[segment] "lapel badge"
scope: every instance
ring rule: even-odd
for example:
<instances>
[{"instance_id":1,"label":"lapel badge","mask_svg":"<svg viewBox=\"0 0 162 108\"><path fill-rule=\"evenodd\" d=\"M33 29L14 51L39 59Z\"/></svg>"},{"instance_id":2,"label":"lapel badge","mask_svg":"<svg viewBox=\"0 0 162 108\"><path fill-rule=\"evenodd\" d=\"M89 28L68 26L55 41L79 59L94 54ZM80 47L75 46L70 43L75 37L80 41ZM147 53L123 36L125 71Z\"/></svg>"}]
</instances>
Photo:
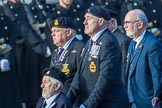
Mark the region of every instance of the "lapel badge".
<instances>
[{"instance_id":1,"label":"lapel badge","mask_svg":"<svg viewBox=\"0 0 162 108\"><path fill-rule=\"evenodd\" d=\"M143 46L141 43L139 46L140 50Z\"/></svg>"},{"instance_id":2,"label":"lapel badge","mask_svg":"<svg viewBox=\"0 0 162 108\"><path fill-rule=\"evenodd\" d=\"M99 42L99 45L102 45L102 42Z\"/></svg>"},{"instance_id":3,"label":"lapel badge","mask_svg":"<svg viewBox=\"0 0 162 108\"><path fill-rule=\"evenodd\" d=\"M68 75L70 71L68 65L70 64L63 64L63 67L61 71L67 75L67 73Z\"/></svg>"},{"instance_id":4,"label":"lapel badge","mask_svg":"<svg viewBox=\"0 0 162 108\"><path fill-rule=\"evenodd\" d=\"M76 53L78 51L74 50L70 53Z\"/></svg>"},{"instance_id":5,"label":"lapel badge","mask_svg":"<svg viewBox=\"0 0 162 108\"><path fill-rule=\"evenodd\" d=\"M94 73L95 71L96 73L96 63L95 65L94 61L91 61L89 66L90 72Z\"/></svg>"},{"instance_id":6,"label":"lapel badge","mask_svg":"<svg viewBox=\"0 0 162 108\"><path fill-rule=\"evenodd\" d=\"M85 48L83 48L81 52L80 58L81 57L82 57L83 54L85 50Z\"/></svg>"},{"instance_id":7,"label":"lapel badge","mask_svg":"<svg viewBox=\"0 0 162 108\"><path fill-rule=\"evenodd\" d=\"M126 62L128 62L129 53L128 52Z\"/></svg>"}]
</instances>

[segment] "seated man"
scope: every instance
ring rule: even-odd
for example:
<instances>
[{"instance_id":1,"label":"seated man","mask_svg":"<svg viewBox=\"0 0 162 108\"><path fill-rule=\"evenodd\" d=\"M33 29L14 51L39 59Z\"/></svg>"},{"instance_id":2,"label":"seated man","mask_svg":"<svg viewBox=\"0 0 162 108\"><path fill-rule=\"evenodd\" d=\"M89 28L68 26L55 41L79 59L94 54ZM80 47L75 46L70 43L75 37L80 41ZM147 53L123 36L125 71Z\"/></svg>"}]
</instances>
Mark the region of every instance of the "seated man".
<instances>
[{"instance_id":1,"label":"seated man","mask_svg":"<svg viewBox=\"0 0 162 108\"><path fill-rule=\"evenodd\" d=\"M41 86L42 90L42 97L40 97L36 106L36 108L50 108L48 107L53 108L71 108L71 105L69 101L63 93L61 93L61 89L63 88L63 83L64 83L66 79L66 75L64 73L60 72L60 70L54 67L49 68L45 69L43 73L44 73L44 76L43 77Z\"/></svg>"}]
</instances>

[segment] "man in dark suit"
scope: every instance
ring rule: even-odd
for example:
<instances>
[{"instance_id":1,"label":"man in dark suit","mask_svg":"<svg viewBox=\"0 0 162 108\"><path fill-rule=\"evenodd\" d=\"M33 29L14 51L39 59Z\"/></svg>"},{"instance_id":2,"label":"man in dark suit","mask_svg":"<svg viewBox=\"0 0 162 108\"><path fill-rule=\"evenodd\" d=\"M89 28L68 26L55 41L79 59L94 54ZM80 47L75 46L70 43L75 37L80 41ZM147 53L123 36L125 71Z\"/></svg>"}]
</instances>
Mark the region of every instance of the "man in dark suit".
<instances>
[{"instance_id":1,"label":"man in dark suit","mask_svg":"<svg viewBox=\"0 0 162 108\"><path fill-rule=\"evenodd\" d=\"M70 102L66 97L61 91L61 90L63 87L63 85L66 79L66 75L63 73L58 69L54 67L50 67L52 68L48 68L44 70L44 75L43 77L41 86L42 90L42 96L38 101L37 106L36 104L36 108L70 108L72 107Z\"/></svg>"},{"instance_id":2,"label":"man in dark suit","mask_svg":"<svg viewBox=\"0 0 162 108\"><path fill-rule=\"evenodd\" d=\"M128 99L127 98L126 92L123 85L120 76L121 72L120 68L121 64L121 54L118 42L111 32L107 29L107 25L110 18L109 14L107 14L107 9L99 6L93 6L88 9L85 15L84 26L85 24L85 33L89 35L90 39L87 43L81 57L80 67L77 72L71 85L70 89L67 94L67 95L72 101L73 103L75 100L74 107L85 108L127 108Z\"/></svg>"},{"instance_id":3,"label":"man in dark suit","mask_svg":"<svg viewBox=\"0 0 162 108\"><path fill-rule=\"evenodd\" d=\"M109 9L109 12L112 18L109 20L108 28L114 35L117 39L119 43L121 52L122 52L122 71L121 76L122 74L122 80L124 84L125 82L125 78L124 80L125 76L125 72L126 64L128 49L131 39L132 38L130 38L120 31L118 27L117 21L116 19L117 15L116 11L112 10Z\"/></svg>"},{"instance_id":4,"label":"man in dark suit","mask_svg":"<svg viewBox=\"0 0 162 108\"><path fill-rule=\"evenodd\" d=\"M129 11L126 15L124 21L124 26L127 36L128 36L134 39L133 40L130 44L128 51L128 56L126 68L127 89L130 103L132 108L152 108L152 105L151 100L155 97L157 97L158 93L159 86L161 85L160 81L161 79L162 65L162 46L161 44L155 37L152 33L146 30L148 24L148 20L145 14L142 10L136 9L135 10Z\"/></svg>"},{"instance_id":5,"label":"man in dark suit","mask_svg":"<svg viewBox=\"0 0 162 108\"><path fill-rule=\"evenodd\" d=\"M80 61L80 57L82 49L83 48L85 44L81 41L76 38L76 35L75 26L74 26L72 21L67 17L58 17L60 18L56 18L53 22L51 31L52 33L53 43L58 47L57 49L53 51L51 62L51 66L55 66L61 70L61 72L63 72L67 77L67 81L66 79L64 87L63 92L65 93L65 95L68 90L75 74L78 68L79 63ZM61 53L60 50L62 49L63 49Z\"/></svg>"}]
</instances>

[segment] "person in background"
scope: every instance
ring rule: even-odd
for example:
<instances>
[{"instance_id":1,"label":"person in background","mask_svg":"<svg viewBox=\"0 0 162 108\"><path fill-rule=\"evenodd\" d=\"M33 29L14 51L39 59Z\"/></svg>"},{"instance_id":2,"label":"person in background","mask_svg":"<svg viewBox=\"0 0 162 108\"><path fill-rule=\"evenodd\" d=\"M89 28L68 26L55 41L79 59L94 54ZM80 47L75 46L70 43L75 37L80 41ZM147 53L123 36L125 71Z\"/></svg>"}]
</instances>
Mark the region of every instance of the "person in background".
<instances>
[{"instance_id":1,"label":"person in background","mask_svg":"<svg viewBox=\"0 0 162 108\"><path fill-rule=\"evenodd\" d=\"M81 58L80 66L74 78L70 88L67 94L67 95L71 100L73 104L74 107L78 108L127 108L128 106L128 98L121 79L121 54L118 42L114 35L108 30L107 25L108 27L108 22L111 18L108 13L108 9L98 6L95 6L88 8L85 15L84 26L85 24L85 30L84 32L90 36L90 40L87 43L83 51Z\"/></svg>"},{"instance_id":2,"label":"person in background","mask_svg":"<svg viewBox=\"0 0 162 108\"><path fill-rule=\"evenodd\" d=\"M67 17L71 18L72 22L73 21L76 28L77 36L77 38L86 42L88 40L86 36L84 34L84 26L82 22L84 21L84 12L80 10L81 9L76 6L79 6L74 3L77 1L73 0L58 0L60 1L56 4L52 6L54 7L50 10L52 11L48 11L48 15L51 20L52 20L59 17Z\"/></svg>"},{"instance_id":3,"label":"person in background","mask_svg":"<svg viewBox=\"0 0 162 108\"><path fill-rule=\"evenodd\" d=\"M126 15L124 21L124 28L126 32L127 36L131 37L133 39L130 44L129 46L127 60L126 71L127 89L130 105L131 103L131 108L151 108L153 107L151 101L153 99L158 96L158 90L161 84L162 65L162 45L152 33L146 30L146 29L148 25L148 20L145 14L142 10L138 9L136 9L129 11Z\"/></svg>"},{"instance_id":4,"label":"person in background","mask_svg":"<svg viewBox=\"0 0 162 108\"><path fill-rule=\"evenodd\" d=\"M66 80L66 75L63 73L58 69L54 67L49 67L51 68L46 68L43 73L44 73L42 80L41 89L42 87L42 97L40 97L36 106L36 108L72 108L71 104L67 97L61 92L62 87L63 88L65 80Z\"/></svg>"},{"instance_id":5,"label":"person in background","mask_svg":"<svg viewBox=\"0 0 162 108\"><path fill-rule=\"evenodd\" d=\"M117 18L116 20L117 15L116 11L115 11L111 9L109 9L109 13L112 18L109 20L108 28L114 35L117 39L119 43L121 52L122 52L122 68L121 66L122 71L121 76L122 74L122 80L124 84L125 82L125 78L124 80L125 76L125 72L126 64L128 49L131 39L132 38L130 38L120 31L118 27Z\"/></svg>"},{"instance_id":6,"label":"person in background","mask_svg":"<svg viewBox=\"0 0 162 108\"><path fill-rule=\"evenodd\" d=\"M2 7L0 6L0 43L0 83L1 87L0 92L0 108L13 108L11 107L18 108L22 108L22 96L20 88L20 77L18 73L17 64L16 66L16 61L15 48L16 50L15 42L15 38L13 34L13 26L10 18L6 16L4 12Z\"/></svg>"},{"instance_id":7,"label":"person in background","mask_svg":"<svg viewBox=\"0 0 162 108\"><path fill-rule=\"evenodd\" d=\"M53 51L51 61L50 66L55 66L61 70L67 77L67 78L64 85L63 92L66 94L69 89L70 85L77 70L79 66L80 58L81 53L83 48L85 44L81 41L76 38L76 32L75 27L71 19L67 17L60 17L55 19L54 19L52 23L51 34L53 40L53 44L57 46L58 47L57 49Z\"/></svg>"}]
</instances>

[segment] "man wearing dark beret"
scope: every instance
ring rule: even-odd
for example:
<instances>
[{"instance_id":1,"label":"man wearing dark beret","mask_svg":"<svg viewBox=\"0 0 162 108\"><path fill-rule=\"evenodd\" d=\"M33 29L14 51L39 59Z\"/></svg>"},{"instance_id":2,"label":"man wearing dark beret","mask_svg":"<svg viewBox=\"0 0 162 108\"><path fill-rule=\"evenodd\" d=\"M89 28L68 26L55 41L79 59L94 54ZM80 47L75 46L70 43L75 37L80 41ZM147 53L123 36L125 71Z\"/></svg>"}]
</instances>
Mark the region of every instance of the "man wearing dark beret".
<instances>
[{"instance_id":1,"label":"man wearing dark beret","mask_svg":"<svg viewBox=\"0 0 162 108\"><path fill-rule=\"evenodd\" d=\"M52 68L48 68L44 70L44 73L41 86L42 90L42 96L39 100L37 104L36 108L70 108L72 107L70 102L67 98L61 91L62 87L63 88L65 80L66 80L66 75L63 73L58 69L54 67L50 67Z\"/></svg>"},{"instance_id":2,"label":"man wearing dark beret","mask_svg":"<svg viewBox=\"0 0 162 108\"><path fill-rule=\"evenodd\" d=\"M64 73L67 77L63 90L64 94L65 92L65 95L68 90L75 74L78 68L78 67L80 60L80 56L83 48L85 44L81 41L76 38L76 34L75 27L72 21L67 17L61 17L54 19L54 21L52 22L51 35L53 40L53 44L54 44L58 47L55 51L54 49L51 60L50 66L55 66L60 69L62 73Z\"/></svg>"},{"instance_id":3,"label":"man wearing dark beret","mask_svg":"<svg viewBox=\"0 0 162 108\"><path fill-rule=\"evenodd\" d=\"M91 7L86 11L85 18L84 22L85 28L84 32L90 36L90 40L87 43L83 52L81 59L80 66L75 76L67 95L71 100L73 103L74 101L74 107L85 108L127 108L128 106L128 98L122 82L121 79L121 68L120 70L121 62L121 54L118 42L114 35L108 30L107 26L111 18L109 14L106 14L109 12L105 8L97 6L92 6L94 7Z\"/></svg>"}]
</instances>

